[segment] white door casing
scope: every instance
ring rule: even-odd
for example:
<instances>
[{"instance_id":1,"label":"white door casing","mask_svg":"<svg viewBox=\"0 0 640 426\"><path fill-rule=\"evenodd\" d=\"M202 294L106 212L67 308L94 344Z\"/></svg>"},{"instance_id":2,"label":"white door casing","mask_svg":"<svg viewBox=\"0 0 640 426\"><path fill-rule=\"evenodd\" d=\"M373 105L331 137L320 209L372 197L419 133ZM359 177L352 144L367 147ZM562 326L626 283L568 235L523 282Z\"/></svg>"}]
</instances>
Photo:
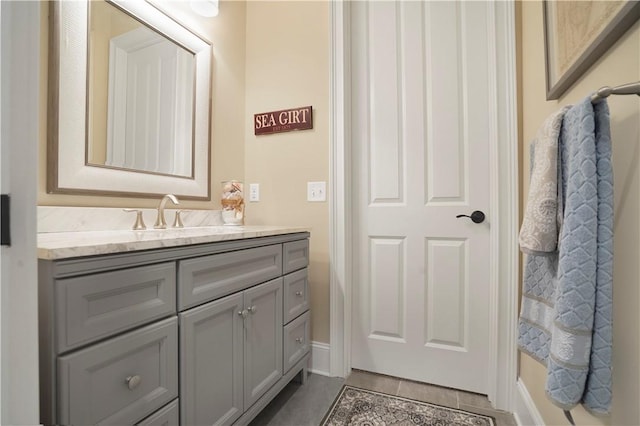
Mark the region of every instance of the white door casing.
<instances>
[{"instance_id":1,"label":"white door casing","mask_svg":"<svg viewBox=\"0 0 640 426\"><path fill-rule=\"evenodd\" d=\"M508 410L512 408L516 379L515 329L517 300L517 196L517 145L515 70L515 15L513 2L484 2L487 11L490 61L489 82L490 139L489 143L490 179L491 241L489 262L489 336L488 394L495 407ZM351 170L352 159L351 132L352 126L350 113L351 97L351 55L350 39L352 31L350 18L352 3L334 2L332 6L332 149L331 234L330 256L331 260L331 374L339 376L347 376L351 369L351 310L352 290L354 286L352 252L353 220Z\"/></svg>"},{"instance_id":2,"label":"white door casing","mask_svg":"<svg viewBox=\"0 0 640 426\"><path fill-rule=\"evenodd\" d=\"M10 194L10 225L11 247L3 246L0 250L1 315L0 344L0 425L39 424L38 304L37 295L36 220L38 161L38 153L40 98L40 67L41 3L37 2L3 1L0 5L1 30L0 57L1 92L0 123L0 176L2 193Z\"/></svg>"},{"instance_id":3,"label":"white door casing","mask_svg":"<svg viewBox=\"0 0 640 426\"><path fill-rule=\"evenodd\" d=\"M358 195L354 211L355 252L359 267L355 269L352 365L356 368L487 394L488 341L489 221L478 224L455 216L480 209L492 217L489 208L489 95L487 9L485 4L477 2L372 2L354 4L352 8L352 123L355 164L354 189Z\"/></svg>"}]
</instances>

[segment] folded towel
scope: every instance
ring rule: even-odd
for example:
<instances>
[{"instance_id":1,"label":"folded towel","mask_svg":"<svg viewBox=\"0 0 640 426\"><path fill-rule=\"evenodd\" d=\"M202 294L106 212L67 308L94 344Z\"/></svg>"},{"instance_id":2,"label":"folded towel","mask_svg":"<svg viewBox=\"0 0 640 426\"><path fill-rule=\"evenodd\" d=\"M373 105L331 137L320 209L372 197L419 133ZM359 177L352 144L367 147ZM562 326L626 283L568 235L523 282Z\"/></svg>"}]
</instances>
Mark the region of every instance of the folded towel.
<instances>
[{"instance_id":1,"label":"folded towel","mask_svg":"<svg viewBox=\"0 0 640 426\"><path fill-rule=\"evenodd\" d=\"M611 401L612 287L613 235L613 183L608 108L604 101L594 106L587 98L566 112L563 121L560 140L560 154L563 212L563 220L557 252L549 256L528 255L526 260L518 343L521 350L528 353L547 366L546 392L551 401L566 411L581 403L590 411L599 414L609 413Z\"/></svg>"},{"instance_id":2,"label":"folded towel","mask_svg":"<svg viewBox=\"0 0 640 426\"><path fill-rule=\"evenodd\" d=\"M562 215L558 200L558 142L562 120L569 107L565 107L548 117L538 131L530 146L531 156L531 176L529 189L528 200L519 237L520 248L524 253L539 254L550 253L556 251L560 221Z\"/></svg>"}]
</instances>

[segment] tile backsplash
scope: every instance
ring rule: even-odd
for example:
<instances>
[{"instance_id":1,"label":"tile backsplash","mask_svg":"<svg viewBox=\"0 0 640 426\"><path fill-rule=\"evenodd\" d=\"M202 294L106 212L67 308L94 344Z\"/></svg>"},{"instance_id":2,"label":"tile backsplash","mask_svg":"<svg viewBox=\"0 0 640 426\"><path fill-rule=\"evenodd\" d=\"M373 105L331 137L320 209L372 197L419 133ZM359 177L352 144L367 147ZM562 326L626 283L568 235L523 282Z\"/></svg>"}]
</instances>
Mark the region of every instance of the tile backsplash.
<instances>
[{"instance_id":1,"label":"tile backsplash","mask_svg":"<svg viewBox=\"0 0 640 426\"><path fill-rule=\"evenodd\" d=\"M126 212L121 208L71 207L38 206L37 231L41 233L62 232L122 230L132 229L137 215L133 212ZM193 210L185 209L180 215L185 227L210 226L218 226L223 224L220 210ZM147 229L153 229L157 213L156 209L149 208L141 209ZM166 222L169 227L173 224L177 209L166 208L165 213Z\"/></svg>"}]
</instances>

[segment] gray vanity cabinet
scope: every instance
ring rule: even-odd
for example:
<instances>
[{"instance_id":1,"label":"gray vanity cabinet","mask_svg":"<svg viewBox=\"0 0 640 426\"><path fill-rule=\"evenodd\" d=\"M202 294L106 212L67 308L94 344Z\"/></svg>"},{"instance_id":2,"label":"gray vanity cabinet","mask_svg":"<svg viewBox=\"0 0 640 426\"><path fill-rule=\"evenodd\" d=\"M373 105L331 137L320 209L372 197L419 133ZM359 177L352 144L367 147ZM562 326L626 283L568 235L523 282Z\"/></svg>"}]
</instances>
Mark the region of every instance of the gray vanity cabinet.
<instances>
[{"instance_id":1,"label":"gray vanity cabinet","mask_svg":"<svg viewBox=\"0 0 640 426\"><path fill-rule=\"evenodd\" d=\"M298 374L304 383L311 346L307 272L308 258L308 232L257 238L54 260L40 260L39 266L40 392L42 424L79 425L99 424L128 425L246 425Z\"/></svg>"}]
</instances>

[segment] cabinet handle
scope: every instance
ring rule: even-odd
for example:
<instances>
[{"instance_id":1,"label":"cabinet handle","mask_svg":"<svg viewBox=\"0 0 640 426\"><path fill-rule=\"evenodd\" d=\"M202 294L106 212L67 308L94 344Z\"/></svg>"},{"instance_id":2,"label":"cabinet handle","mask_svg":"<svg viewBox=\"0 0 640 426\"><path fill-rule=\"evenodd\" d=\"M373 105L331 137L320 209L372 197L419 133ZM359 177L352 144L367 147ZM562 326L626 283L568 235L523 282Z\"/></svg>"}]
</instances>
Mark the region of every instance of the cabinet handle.
<instances>
[{"instance_id":1,"label":"cabinet handle","mask_svg":"<svg viewBox=\"0 0 640 426\"><path fill-rule=\"evenodd\" d=\"M247 310L241 310L243 311L238 311L238 315L244 317L242 318L246 318L248 314Z\"/></svg>"},{"instance_id":2,"label":"cabinet handle","mask_svg":"<svg viewBox=\"0 0 640 426\"><path fill-rule=\"evenodd\" d=\"M256 313L257 309L255 305L254 306L248 307L247 310L249 313L254 314Z\"/></svg>"},{"instance_id":3,"label":"cabinet handle","mask_svg":"<svg viewBox=\"0 0 640 426\"><path fill-rule=\"evenodd\" d=\"M302 297L303 293L302 291L298 291L294 294L297 295L295 296Z\"/></svg>"},{"instance_id":4,"label":"cabinet handle","mask_svg":"<svg viewBox=\"0 0 640 426\"><path fill-rule=\"evenodd\" d=\"M476 210L477 211L473 211L471 215L467 215L461 214L456 216L456 218L466 217L471 219L472 221L473 222L477 224L482 223L485 219L485 215L482 211Z\"/></svg>"},{"instance_id":5,"label":"cabinet handle","mask_svg":"<svg viewBox=\"0 0 640 426\"><path fill-rule=\"evenodd\" d=\"M303 342L303 338L301 337L299 337L294 340L298 343L302 343Z\"/></svg>"},{"instance_id":6,"label":"cabinet handle","mask_svg":"<svg viewBox=\"0 0 640 426\"><path fill-rule=\"evenodd\" d=\"M126 382L129 389L129 390L133 390L139 386L141 382L141 377L138 375L132 375L134 376L129 376L126 378Z\"/></svg>"}]
</instances>

